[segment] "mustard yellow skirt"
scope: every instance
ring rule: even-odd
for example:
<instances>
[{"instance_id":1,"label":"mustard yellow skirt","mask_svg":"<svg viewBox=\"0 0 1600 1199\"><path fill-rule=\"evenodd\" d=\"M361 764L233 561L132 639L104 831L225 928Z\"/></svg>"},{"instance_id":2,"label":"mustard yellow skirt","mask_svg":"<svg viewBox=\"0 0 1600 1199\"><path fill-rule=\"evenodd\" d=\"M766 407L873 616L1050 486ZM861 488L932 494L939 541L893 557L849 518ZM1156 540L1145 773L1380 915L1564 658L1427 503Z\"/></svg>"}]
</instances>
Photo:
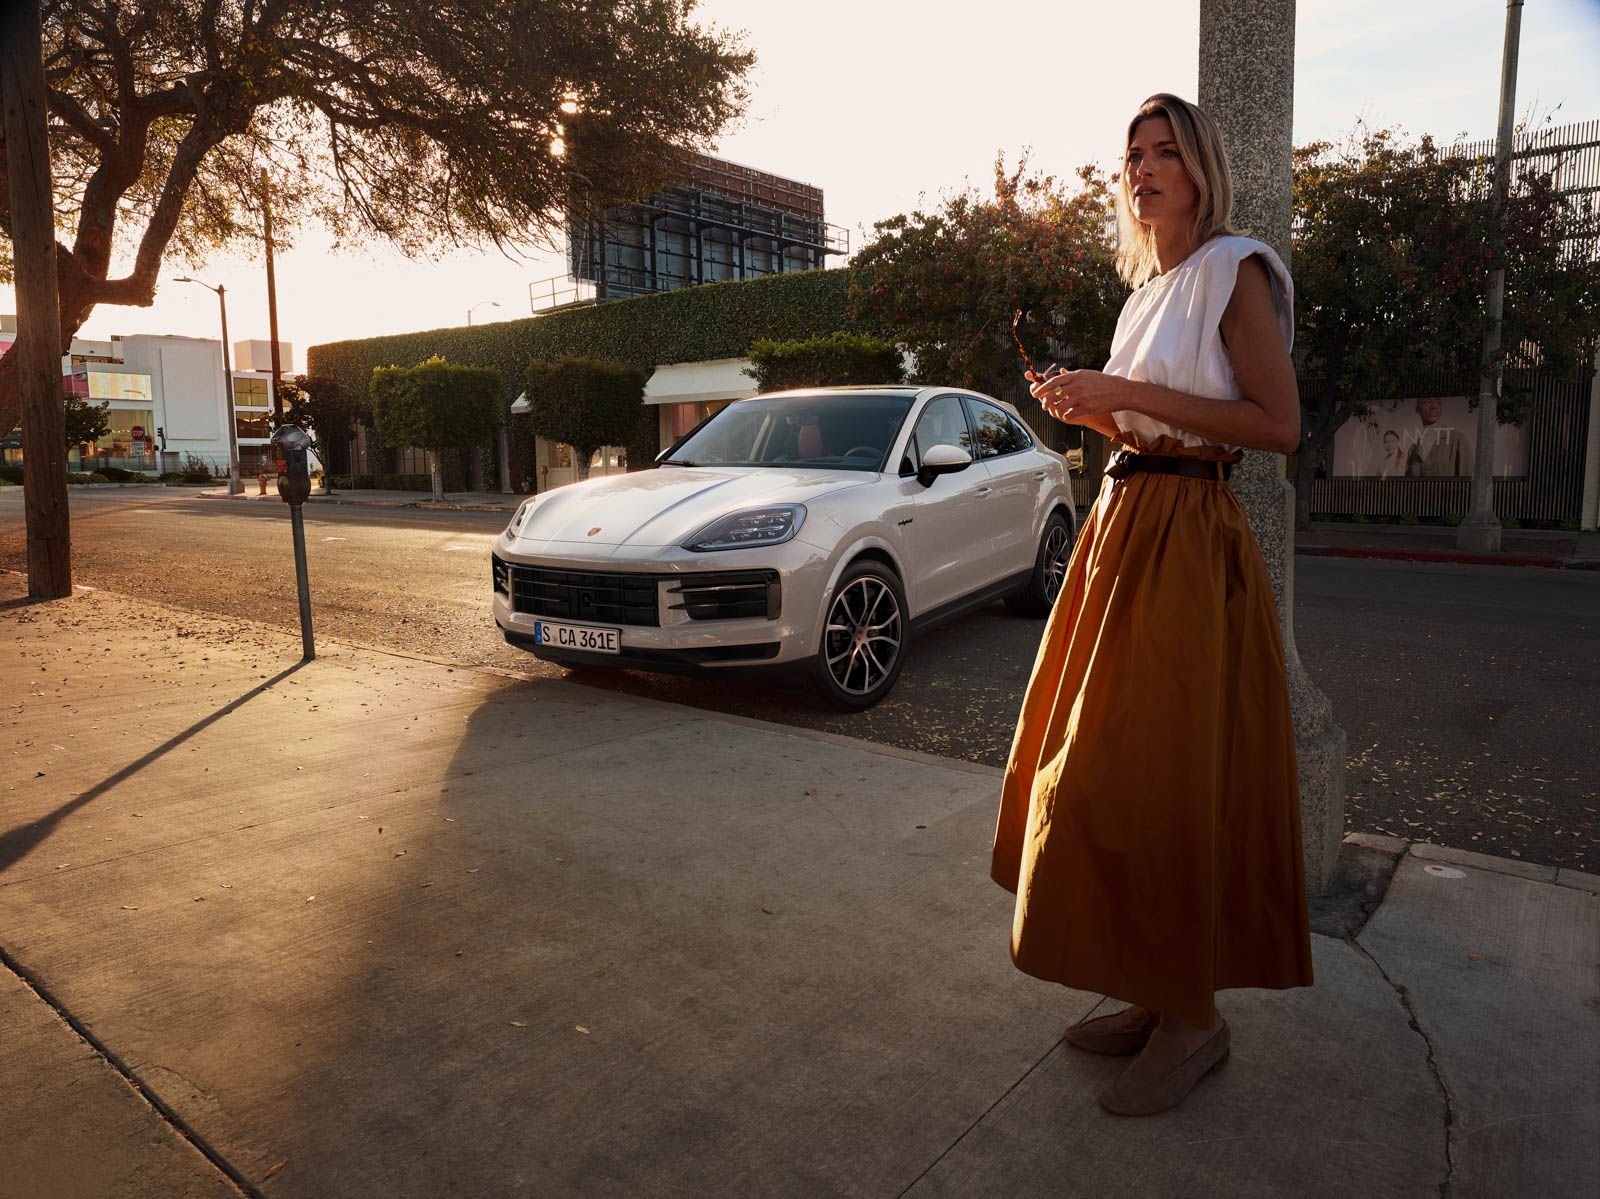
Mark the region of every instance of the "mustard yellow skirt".
<instances>
[{"instance_id":1,"label":"mustard yellow skirt","mask_svg":"<svg viewBox=\"0 0 1600 1199\"><path fill-rule=\"evenodd\" d=\"M1164 474L1138 474L1120 481L1107 478L1082 528L1033 665L1006 768L992 859L992 878L1017 896L1011 944L1016 967L1034 976L1135 1003L1195 1024L1206 1022L1216 989L1304 987L1313 983L1294 737L1275 599L1259 548L1232 487L1222 482ZM1165 437L1132 448L1215 461L1236 457L1217 447L1189 447Z\"/></svg>"}]
</instances>

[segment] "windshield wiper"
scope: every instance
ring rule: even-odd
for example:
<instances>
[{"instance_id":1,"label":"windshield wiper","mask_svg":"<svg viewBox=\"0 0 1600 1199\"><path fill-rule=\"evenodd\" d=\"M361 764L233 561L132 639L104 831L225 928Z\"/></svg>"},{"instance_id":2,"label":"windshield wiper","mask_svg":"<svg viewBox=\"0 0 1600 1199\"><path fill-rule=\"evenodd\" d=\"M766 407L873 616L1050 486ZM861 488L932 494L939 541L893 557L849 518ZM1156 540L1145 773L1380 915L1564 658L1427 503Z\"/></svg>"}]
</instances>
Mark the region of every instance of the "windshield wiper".
<instances>
[{"instance_id":1,"label":"windshield wiper","mask_svg":"<svg viewBox=\"0 0 1600 1199\"><path fill-rule=\"evenodd\" d=\"M662 461L661 465L676 465L688 467L694 467L701 464L687 460L668 459Z\"/></svg>"}]
</instances>

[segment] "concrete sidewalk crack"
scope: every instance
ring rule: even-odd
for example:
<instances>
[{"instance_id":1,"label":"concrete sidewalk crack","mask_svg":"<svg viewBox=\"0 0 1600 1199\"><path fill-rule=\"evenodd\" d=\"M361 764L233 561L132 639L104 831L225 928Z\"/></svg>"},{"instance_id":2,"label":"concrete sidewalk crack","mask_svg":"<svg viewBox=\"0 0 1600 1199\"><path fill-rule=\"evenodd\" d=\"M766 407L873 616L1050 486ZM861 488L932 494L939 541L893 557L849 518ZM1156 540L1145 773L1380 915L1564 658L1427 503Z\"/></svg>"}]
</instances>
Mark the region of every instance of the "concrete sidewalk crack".
<instances>
[{"instance_id":1,"label":"concrete sidewalk crack","mask_svg":"<svg viewBox=\"0 0 1600 1199\"><path fill-rule=\"evenodd\" d=\"M1456 1121L1453 1096L1439 1063L1434 1042L1422 1024L1406 986L1396 983L1374 954L1352 936L1343 938L1369 960L1396 994L1408 1018L1408 1025L1423 1040L1426 1050L1426 1064L1440 1094L1443 1107L1443 1117L1445 1172L1438 1189L1440 1199L1449 1199L1455 1166L1454 1154Z\"/></svg>"},{"instance_id":2,"label":"concrete sidewalk crack","mask_svg":"<svg viewBox=\"0 0 1600 1199\"><path fill-rule=\"evenodd\" d=\"M980 1125L1047 1060L1065 1043L1064 1035L1056 1040L1032 1065L1018 1077L942 1151L913 1179L896 1194L896 1199L901 1199L911 1191ZM1103 995L1078 1022L1086 1021L1107 1000Z\"/></svg>"},{"instance_id":3,"label":"concrete sidewalk crack","mask_svg":"<svg viewBox=\"0 0 1600 1199\"><path fill-rule=\"evenodd\" d=\"M116 1072L136 1095L143 1099L172 1130L221 1172L243 1195L253 1199L264 1199L261 1192L189 1125L114 1053L96 1037L53 995L1 947L0 967L14 975L30 993L46 1005L84 1041L107 1066Z\"/></svg>"}]
</instances>

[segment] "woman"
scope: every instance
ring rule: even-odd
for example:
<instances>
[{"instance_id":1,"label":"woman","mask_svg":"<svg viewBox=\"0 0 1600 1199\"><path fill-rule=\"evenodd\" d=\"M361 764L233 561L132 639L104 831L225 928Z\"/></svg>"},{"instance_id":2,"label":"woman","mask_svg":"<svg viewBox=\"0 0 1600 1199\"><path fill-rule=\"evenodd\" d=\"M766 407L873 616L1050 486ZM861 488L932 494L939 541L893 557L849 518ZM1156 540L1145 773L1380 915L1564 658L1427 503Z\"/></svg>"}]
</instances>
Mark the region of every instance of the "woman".
<instances>
[{"instance_id":1,"label":"woman","mask_svg":"<svg viewBox=\"0 0 1600 1199\"><path fill-rule=\"evenodd\" d=\"M1068 1029L1068 1043L1092 1052L1139 1055L1099 1096L1118 1115L1150 1114L1173 1106L1229 1053L1230 1029L1213 1006L1214 991L1234 987L1281 988L1312 985L1294 742L1277 611L1265 563L1227 478L1243 447L1288 453L1299 441L1299 406L1291 361L1292 283L1269 246L1231 234L1231 179L1219 131L1205 113L1165 93L1146 101L1129 125L1120 189L1118 269L1131 287L1105 368L1032 377L1032 393L1056 419L1093 428L1122 443L1082 530L1036 657L1005 773L992 862L992 878L1017 894L1011 951L1017 967L1038 977L1123 1000L1134 1006Z\"/></svg>"},{"instance_id":2,"label":"woman","mask_svg":"<svg viewBox=\"0 0 1600 1199\"><path fill-rule=\"evenodd\" d=\"M1382 462L1380 473L1382 478L1403 477L1406 472L1406 453L1401 447L1401 437L1396 429L1385 429L1382 434Z\"/></svg>"}]
</instances>

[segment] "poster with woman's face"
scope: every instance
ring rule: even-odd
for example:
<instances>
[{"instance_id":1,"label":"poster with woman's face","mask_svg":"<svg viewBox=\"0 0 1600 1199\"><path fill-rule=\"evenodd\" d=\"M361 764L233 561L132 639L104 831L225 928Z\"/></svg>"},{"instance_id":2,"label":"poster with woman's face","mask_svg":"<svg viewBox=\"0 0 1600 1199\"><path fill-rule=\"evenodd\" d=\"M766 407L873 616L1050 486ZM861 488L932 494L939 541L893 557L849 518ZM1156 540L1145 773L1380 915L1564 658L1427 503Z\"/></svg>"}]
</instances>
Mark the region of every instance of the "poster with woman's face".
<instances>
[{"instance_id":1,"label":"poster with woman's face","mask_svg":"<svg viewBox=\"0 0 1600 1199\"><path fill-rule=\"evenodd\" d=\"M1366 416L1349 419L1335 434L1330 475L1342 477L1471 477L1475 465L1477 418L1467 396L1377 401ZM1527 474L1526 423L1497 426L1494 453L1494 475L1516 477Z\"/></svg>"}]
</instances>

